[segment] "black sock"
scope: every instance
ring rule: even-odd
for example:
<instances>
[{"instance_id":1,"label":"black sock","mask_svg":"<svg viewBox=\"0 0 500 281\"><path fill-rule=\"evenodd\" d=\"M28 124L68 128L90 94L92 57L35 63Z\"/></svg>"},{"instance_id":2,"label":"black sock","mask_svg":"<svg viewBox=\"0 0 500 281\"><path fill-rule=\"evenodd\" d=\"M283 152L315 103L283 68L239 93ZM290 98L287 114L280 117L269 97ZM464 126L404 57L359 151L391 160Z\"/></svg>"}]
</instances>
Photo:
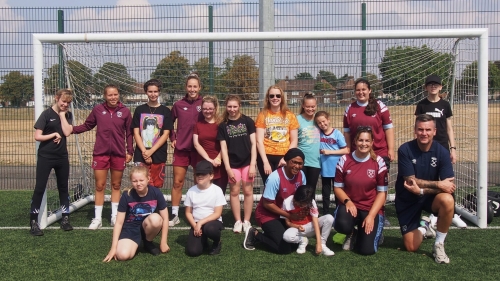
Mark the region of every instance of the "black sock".
<instances>
[{"instance_id":1,"label":"black sock","mask_svg":"<svg viewBox=\"0 0 500 281\"><path fill-rule=\"evenodd\" d=\"M30 213L30 219L31 221L34 220L37 222L38 222L38 214L36 213Z\"/></svg>"}]
</instances>

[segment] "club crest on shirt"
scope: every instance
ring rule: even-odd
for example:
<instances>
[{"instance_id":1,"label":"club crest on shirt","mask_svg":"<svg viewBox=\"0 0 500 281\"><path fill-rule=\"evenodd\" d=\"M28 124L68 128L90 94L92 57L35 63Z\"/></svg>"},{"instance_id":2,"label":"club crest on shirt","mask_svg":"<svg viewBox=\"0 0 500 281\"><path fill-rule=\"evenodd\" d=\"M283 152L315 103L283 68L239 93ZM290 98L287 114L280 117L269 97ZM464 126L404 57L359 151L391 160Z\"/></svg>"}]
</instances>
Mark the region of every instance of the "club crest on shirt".
<instances>
[{"instance_id":1,"label":"club crest on shirt","mask_svg":"<svg viewBox=\"0 0 500 281\"><path fill-rule=\"evenodd\" d=\"M417 160L416 162L416 159L412 159L412 163L415 164L416 164Z\"/></svg>"},{"instance_id":2,"label":"club crest on shirt","mask_svg":"<svg viewBox=\"0 0 500 281\"><path fill-rule=\"evenodd\" d=\"M433 167L437 167L437 158L435 157L431 157L431 161L430 165Z\"/></svg>"},{"instance_id":3,"label":"club crest on shirt","mask_svg":"<svg viewBox=\"0 0 500 281\"><path fill-rule=\"evenodd\" d=\"M375 170L373 169L367 169L367 174L369 178L374 178L375 176Z\"/></svg>"},{"instance_id":4,"label":"club crest on shirt","mask_svg":"<svg viewBox=\"0 0 500 281\"><path fill-rule=\"evenodd\" d=\"M121 118L122 116L122 112L117 112L117 116Z\"/></svg>"},{"instance_id":5,"label":"club crest on shirt","mask_svg":"<svg viewBox=\"0 0 500 281\"><path fill-rule=\"evenodd\" d=\"M201 112L201 105L197 106L196 107L197 111L200 112Z\"/></svg>"},{"instance_id":6,"label":"club crest on shirt","mask_svg":"<svg viewBox=\"0 0 500 281\"><path fill-rule=\"evenodd\" d=\"M296 182L295 185L296 190L301 184L302 183Z\"/></svg>"},{"instance_id":7,"label":"club crest on shirt","mask_svg":"<svg viewBox=\"0 0 500 281\"><path fill-rule=\"evenodd\" d=\"M348 175L351 174L351 170L347 170L346 172Z\"/></svg>"},{"instance_id":8,"label":"club crest on shirt","mask_svg":"<svg viewBox=\"0 0 500 281\"><path fill-rule=\"evenodd\" d=\"M353 118L357 116L356 115L355 113L353 114L352 115Z\"/></svg>"},{"instance_id":9,"label":"club crest on shirt","mask_svg":"<svg viewBox=\"0 0 500 281\"><path fill-rule=\"evenodd\" d=\"M182 109L186 111L186 110L189 108L185 107Z\"/></svg>"},{"instance_id":10,"label":"club crest on shirt","mask_svg":"<svg viewBox=\"0 0 500 281\"><path fill-rule=\"evenodd\" d=\"M103 111L102 114L105 115L106 113L106 111Z\"/></svg>"},{"instance_id":11,"label":"club crest on shirt","mask_svg":"<svg viewBox=\"0 0 500 281\"><path fill-rule=\"evenodd\" d=\"M57 120L55 119L49 119L50 122Z\"/></svg>"}]
</instances>

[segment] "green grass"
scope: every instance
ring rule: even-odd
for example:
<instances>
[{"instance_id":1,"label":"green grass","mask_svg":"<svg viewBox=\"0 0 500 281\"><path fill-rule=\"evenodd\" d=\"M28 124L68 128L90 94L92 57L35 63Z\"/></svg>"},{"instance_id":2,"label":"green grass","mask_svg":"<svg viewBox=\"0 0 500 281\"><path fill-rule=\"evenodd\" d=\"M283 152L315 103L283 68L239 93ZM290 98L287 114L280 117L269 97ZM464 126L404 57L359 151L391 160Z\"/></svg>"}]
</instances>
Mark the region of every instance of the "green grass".
<instances>
[{"instance_id":1,"label":"green grass","mask_svg":"<svg viewBox=\"0 0 500 281\"><path fill-rule=\"evenodd\" d=\"M331 240L327 243L336 253L334 257L314 256L314 238L305 255L299 255L295 253L284 256L273 254L260 247L253 251L247 251L242 248L243 234L237 235L230 231L233 221L230 210L224 210L225 230L222 237L223 245L221 254L217 256L202 255L196 258L191 258L183 254L188 230L172 229L169 233L170 253L154 257L140 250L133 260L125 262L113 262L106 264L101 262L108 252L111 242L112 229L93 231L77 229L70 232L64 232L59 229L46 229L44 237L33 237L29 235L27 228L12 230L0 229L0 271L2 280L102 280L106 279L145 280L285 280L481 280L497 280L499 267L497 252L500 230L456 229L450 230L446 243L446 250L452 262L448 265L437 265L431 256L432 240L425 240L420 251L416 253L409 253L401 249L402 245L400 231L395 229L385 230L385 242L374 256L365 257L352 252L341 251L341 245L333 245ZM3 217L0 223L0 227L12 227L27 226L31 192L23 191L0 191L0 207ZM93 214L93 206L87 206L71 215L71 221L74 226L87 227ZM388 207L391 224L397 225L392 205ZM105 211L104 218L109 217L109 207ZM500 219L495 219L494 225L500 225ZM182 218L180 226L187 226ZM106 219L103 226L110 226Z\"/></svg>"}]
</instances>

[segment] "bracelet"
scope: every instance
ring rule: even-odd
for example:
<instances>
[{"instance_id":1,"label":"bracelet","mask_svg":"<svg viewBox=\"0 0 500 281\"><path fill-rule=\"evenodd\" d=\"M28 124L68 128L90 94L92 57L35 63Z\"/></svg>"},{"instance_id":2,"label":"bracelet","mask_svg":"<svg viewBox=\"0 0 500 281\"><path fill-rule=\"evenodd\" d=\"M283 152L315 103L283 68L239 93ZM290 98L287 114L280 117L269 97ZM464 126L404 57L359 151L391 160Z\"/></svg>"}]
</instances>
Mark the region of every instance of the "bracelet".
<instances>
[{"instance_id":1,"label":"bracelet","mask_svg":"<svg viewBox=\"0 0 500 281\"><path fill-rule=\"evenodd\" d=\"M420 196L423 196L424 195L423 190L424 189L420 188Z\"/></svg>"},{"instance_id":2,"label":"bracelet","mask_svg":"<svg viewBox=\"0 0 500 281\"><path fill-rule=\"evenodd\" d=\"M450 151L452 149L458 150L457 149L456 147L450 147Z\"/></svg>"}]
</instances>

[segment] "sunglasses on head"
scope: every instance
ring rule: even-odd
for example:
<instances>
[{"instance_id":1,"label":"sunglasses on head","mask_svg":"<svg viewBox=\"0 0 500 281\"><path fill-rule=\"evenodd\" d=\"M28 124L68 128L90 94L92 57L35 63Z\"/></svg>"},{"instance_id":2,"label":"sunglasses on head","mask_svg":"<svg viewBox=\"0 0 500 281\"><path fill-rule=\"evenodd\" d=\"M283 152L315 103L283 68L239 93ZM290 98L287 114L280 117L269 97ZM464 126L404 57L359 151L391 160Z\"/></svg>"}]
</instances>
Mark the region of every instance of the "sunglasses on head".
<instances>
[{"instance_id":1,"label":"sunglasses on head","mask_svg":"<svg viewBox=\"0 0 500 281\"><path fill-rule=\"evenodd\" d=\"M372 128L369 126L358 126L357 129L359 131L372 131Z\"/></svg>"},{"instance_id":2,"label":"sunglasses on head","mask_svg":"<svg viewBox=\"0 0 500 281\"><path fill-rule=\"evenodd\" d=\"M270 93L269 98L276 98L274 97L278 98L281 98L281 94L271 94Z\"/></svg>"}]
</instances>

